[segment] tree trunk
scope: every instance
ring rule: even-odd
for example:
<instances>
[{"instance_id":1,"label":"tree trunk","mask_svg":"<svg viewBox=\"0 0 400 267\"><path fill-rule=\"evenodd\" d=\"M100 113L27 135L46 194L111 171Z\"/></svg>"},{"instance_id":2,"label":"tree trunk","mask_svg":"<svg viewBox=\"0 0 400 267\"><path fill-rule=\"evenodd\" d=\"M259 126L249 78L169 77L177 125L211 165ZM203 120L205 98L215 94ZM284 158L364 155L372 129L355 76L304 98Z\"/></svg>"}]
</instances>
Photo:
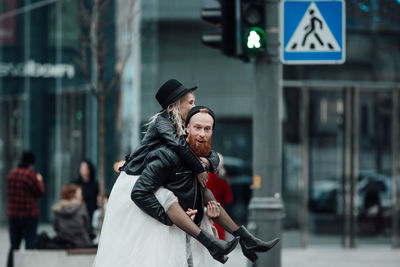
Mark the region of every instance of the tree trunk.
<instances>
[{"instance_id":1,"label":"tree trunk","mask_svg":"<svg viewBox=\"0 0 400 267\"><path fill-rule=\"evenodd\" d=\"M99 94L98 101L98 108L99 112L98 116L99 138L98 137L99 143L99 192L102 199L103 200L105 193L105 159L106 155L105 142L105 134L106 136L105 129L105 98L104 94Z\"/></svg>"}]
</instances>

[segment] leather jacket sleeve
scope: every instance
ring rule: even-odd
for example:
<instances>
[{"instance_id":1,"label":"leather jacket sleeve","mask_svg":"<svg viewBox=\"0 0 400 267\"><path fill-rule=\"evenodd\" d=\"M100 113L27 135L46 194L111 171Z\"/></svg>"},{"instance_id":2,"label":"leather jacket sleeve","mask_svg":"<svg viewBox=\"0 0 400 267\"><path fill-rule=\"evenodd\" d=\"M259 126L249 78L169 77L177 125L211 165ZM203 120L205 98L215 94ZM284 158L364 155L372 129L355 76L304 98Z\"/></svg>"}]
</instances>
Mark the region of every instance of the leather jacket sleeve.
<instances>
[{"instance_id":1,"label":"leather jacket sleeve","mask_svg":"<svg viewBox=\"0 0 400 267\"><path fill-rule=\"evenodd\" d=\"M206 157L210 163L210 165L208 169L209 172L216 173L220 160L217 153L213 150L211 150L210 154Z\"/></svg>"},{"instance_id":2,"label":"leather jacket sleeve","mask_svg":"<svg viewBox=\"0 0 400 267\"><path fill-rule=\"evenodd\" d=\"M161 205L157 199L154 194L156 190L162 186L168 176L168 165L164 164L160 159L155 159L148 164L136 182L131 192L131 198L137 206L141 208L146 213L162 223L169 226L174 225L170 219Z\"/></svg>"},{"instance_id":3,"label":"leather jacket sleeve","mask_svg":"<svg viewBox=\"0 0 400 267\"><path fill-rule=\"evenodd\" d=\"M201 161L194 153L190 148L186 141L184 136L177 136L175 127L171 121L163 116L158 116L156 122L156 130L158 134L167 145L173 149L190 169L196 174L206 171L205 167Z\"/></svg>"}]
</instances>

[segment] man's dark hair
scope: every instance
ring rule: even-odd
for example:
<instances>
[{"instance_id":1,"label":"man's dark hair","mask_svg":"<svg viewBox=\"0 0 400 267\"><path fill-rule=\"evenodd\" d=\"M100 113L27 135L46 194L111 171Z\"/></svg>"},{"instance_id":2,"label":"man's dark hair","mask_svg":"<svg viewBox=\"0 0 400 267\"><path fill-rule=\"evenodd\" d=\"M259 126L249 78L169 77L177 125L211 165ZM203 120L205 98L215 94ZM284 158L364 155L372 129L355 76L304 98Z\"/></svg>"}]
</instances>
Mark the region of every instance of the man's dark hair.
<instances>
[{"instance_id":1,"label":"man's dark hair","mask_svg":"<svg viewBox=\"0 0 400 267\"><path fill-rule=\"evenodd\" d=\"M35 163L35 158L34 154L30 151L24 151L22 155L18 164L18 167L23 168L27 168Z\"/></svg>"},{"instance_id":2,"label":"man's dark hair","mask_svg":"<svg viewBox=\"0 0 400 267\"><path fill-rule=\"evenodd\" d=\"M194 106L189 112L186 118L185 126L187 127L192 116L200 112L208 113L213 119L213 130L215 127L215 115L213 111L209 108L204 106Z\"/></svg>"}]
</instances>

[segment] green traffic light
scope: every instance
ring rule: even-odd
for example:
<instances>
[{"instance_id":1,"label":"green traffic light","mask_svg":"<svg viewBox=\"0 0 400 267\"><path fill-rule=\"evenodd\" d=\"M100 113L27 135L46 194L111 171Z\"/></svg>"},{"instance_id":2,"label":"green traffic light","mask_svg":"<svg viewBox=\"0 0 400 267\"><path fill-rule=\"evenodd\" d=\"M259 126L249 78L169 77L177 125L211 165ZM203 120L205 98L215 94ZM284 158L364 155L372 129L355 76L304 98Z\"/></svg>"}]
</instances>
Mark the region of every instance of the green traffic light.
<instances>
[{"instance_id":1,"label":"green traffic light","mask_svg":"<svg viewBox=\"0 0 400 267\"><path fill-rule=\"evenodd\" d=\"M83 114L81 110L78 110L76 113L76 120L81 121L83 117Z\"/></svg>"},{"instance_id":2,"label":"green traffic light","mask_svg":"<svg viewBox=\"0 0 400 267\"><path fill-rule=\"evenodd\" d=\"M248 32L247 39L247 48L252 49L258 49L262 47L264 43L265 35L263 30L259 28L253 28Z\"/></svg>"},{"instance_id":3,"label":"green traffic light","mask_svg":"<svg viewBox=\"0 0 400 267\"><path fill-rule=\"evenodd\" d=\"M252 48L260 48L261 46L260 37L257 33L257 32L253 30L249 32L247 43L247 47L251 49Z\"/></svg>"}]
</instances>

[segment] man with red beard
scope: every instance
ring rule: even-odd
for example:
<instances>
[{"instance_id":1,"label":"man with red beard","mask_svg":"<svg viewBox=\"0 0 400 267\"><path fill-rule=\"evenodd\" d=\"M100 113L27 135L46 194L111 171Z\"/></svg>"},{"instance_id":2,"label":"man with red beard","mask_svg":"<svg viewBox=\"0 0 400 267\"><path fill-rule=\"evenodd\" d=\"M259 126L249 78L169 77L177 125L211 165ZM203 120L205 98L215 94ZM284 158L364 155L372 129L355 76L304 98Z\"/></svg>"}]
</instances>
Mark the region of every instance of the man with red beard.
<instances>
[{"instance_id":1,"label":"man with red beard","mask_svg":"<svg viewBox=\"0 0 400 267\"><path fill-rule=\"evenodd\" d=\"M174 151L166 146L164 144L147 155L146 160L146 168L136 182L131 193L131 198L135 203L139 207L149 215L163 223L166 221L161 219L167 215L164 209L154 194L160 187L164 187L174 193L183 209L184 210L198 210L191 225L185 225L184 231L196 239L207 248L213 257L223 263L227 260L226 254L229 253L227 250L223 251L219 248L225 246L220 244L207 233L199 227L204 215L204 208L209 201L216 201L211 192L200 185L195 176ZM209 108L201 106L196 106L190 110L186 118L187 136L186 140L191 148L198 157L205 157L211 152L211 139L215 123L215 115ZM243 226L239 227L229 216L223 208L219 206L219 211L217 216L213 220L222 227L236 237L240 237L240 242L244 255L254 262L257 258L256 252L265 252L269 250L279 242L279 237L267 243L255 237L246 230ZM196 252L194 252L194 257L196 257Z\"/></svg>"},{"instance_id":2,"label":"man with red beard","mask_svg":"<svg viewBox=\"0 0 400 267\"><path fill-rule=\"evenodd\" d=\"M213 123L210 123L210 115L204 116L197 115L198 118L195 120L193 122L187 130L189 134L186 140L189 144L190 147L198 157L205 157L210 154L211 148L211 138L213 127ZM202 110L200 106L199 113L205 114L209 114L207 109ZM201 128L202 125L205 125L204 129Z\"/></svg>"}]
</instances>

